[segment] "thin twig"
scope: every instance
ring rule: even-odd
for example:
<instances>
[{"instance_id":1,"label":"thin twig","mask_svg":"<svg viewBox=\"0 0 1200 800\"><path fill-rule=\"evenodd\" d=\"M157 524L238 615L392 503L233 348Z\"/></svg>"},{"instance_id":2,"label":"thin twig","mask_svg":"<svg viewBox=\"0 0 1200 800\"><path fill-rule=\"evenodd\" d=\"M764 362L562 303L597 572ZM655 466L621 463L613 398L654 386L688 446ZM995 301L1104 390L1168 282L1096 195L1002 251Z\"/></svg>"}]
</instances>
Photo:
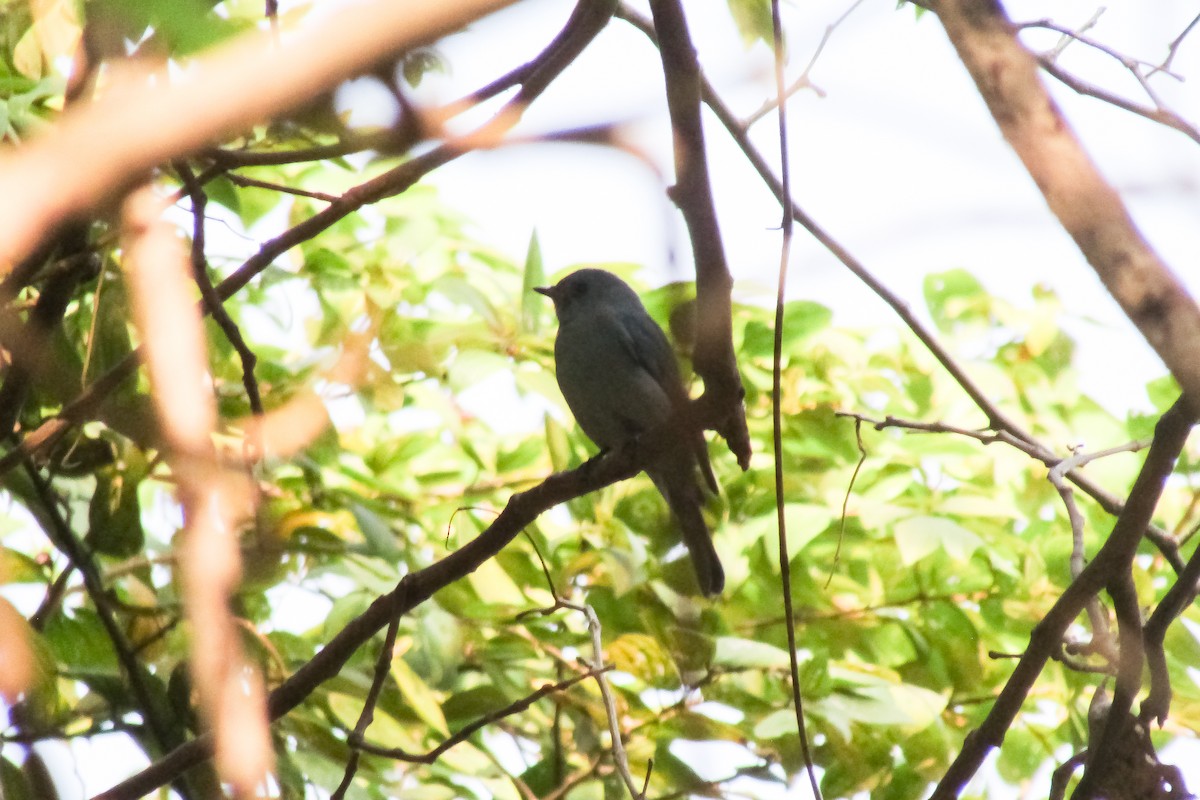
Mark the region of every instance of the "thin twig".
<instances>
[{"instance_id":1,"label":"thin twig","mask_svg":"<svg viewBox=\"0 0 1200 800\"><path fill-rule=\"evenodd\" d=\"M280 184L251 178L234 172L228 172L225 177L236 186L261 188L287 194L319 200L325 202L334 202L338 195L301 189Z\"/></svg>"},{"instance_id":2,"label":"thin twig","mask_svg":"<svg viewBox=\"0 0 1200 800\"><path fill-rule=\"evenodd\" d=\"M1072 580L1076 579L1083 570L1086 564L1084 519L1074 498L1074 491L1063 478L1066 473L1086 462L1086 455L1081 450L1048 470L1048 479L1058 492L1067 511L1072 537L1072 549L1069 562ZM1087 652L1098 652L1111 664L1118 658L1118 652L1111 638L1107 615L1098 597L1093 597L1087 602L1086 607L1092 631L1091 641L1086 646Z\"/></svg>"},{"instance_id":3,"label":"thin twig","mask_svg":"<svg viewBox=\"0 0 1200 800\"><path fill-rule=\"evenodd\" d=\"M258 357L245 340L239 328L225 309L222 300L209 278L205 247L206 242L205 213L208 198L188 164L182 160L176 160L173 165L191 199L193 223L192 240L190 251L190 261L193 279L200 291L206 311L218 325L241 360L244 386L251 411L256 415L263 415L263 408L259 387L254 372Z\"/></svg>"},{"instance_id":4,"label":"thin twig","mask_svg":"<svg viewBox=\"0 0 1200 800\"><path fill-rule=\"evenodd\" d=\"M630 770L628 759L624 746L618 712L614 695L606 679L601 674L596 678L604 704L609 727L614 764L633 800L645 800L645 794L639 790ZM599 619L590 605L567 606L584 613L592 639L593 656L591 664L592 671L599 671L605 666L603 659L603 646ZM649 781L649 770L645 780Z\"/></svg>"},{"instance_id":5,"label":"thin twig","mask_svg":"<svg viewBox=\"0 0 1200 800\"><path fill-rule=\"evenodd\" d=\"M363 747L363 740L367 730L373 720L374 712L385 681L389 673L394 654L400 619L398 616L389 623L377 657L372 681L354 729L348 740L351 750L340 784L331 795L331 800L342 800L357 771Z\"/></svg>"},{"instance_id":6,"label":"thin twig","mask_svg":"<svg viewBox=\"0 0 1200 800\"><path fill-rule=\"evenodd\" d=\"M815 65L835 31L865 0L855 0L847 10L833 22L826 27L822 36L809 61L801 73L781 95L777 90L776 96L765 101L761 107L746 117L742 125L743 129L748 129L780 105L780 100L790 98L803 89L811 88L818 97L825 98L825 92L819 87L812 83L809 77Z\"/></svg>"},{"instance_id":7,"label":"thin twig","mask_svg":"<svg viewBox=\"0 0 1200 800\"><path fill-rule=\"evenodd\" d=\"M1150 72L1148 76L1152 76L1155 72L1168 70L1176 55L1184 39L1196 26L1200 21L1200 15L1196 15L1184 29L1168 46L1168 54L1162 63Z\"/></svg>"},{"instance_id":8,"label":"thin twig","mask_svg":"<svg viewBox=\"0 0 1200 800\"><path fill-rule=\"evenodd\" d=\"M1041 68L1055 78L1079 94L1095 98L1137 115L1179 131L1200 144L1200 130L1176 113L1164 108L1154 108L1141 105L1080 79L1062 68L1048 56L1042 55L1036 57Z\"/></svg>"},{"instance_id":9,"label":"thin twig","mask_svg":"<svg viewBox=\"0 0 1200 800\"><path fill-rule=\"evenodd\" d=\"M426 753L414 754L400 748L386 748L361 740L357 726L350 745L357 750L378 756L411 763L432 764L446 751L468 739L476 732L503 719L526 710L539 700L548 696L560 693L588 679L596 678L613 669L612 665L602 665L598 668L594 667L564 680L551 684L545 684L526 696L502 708L488 713L470 723Z\"/></svg>"},{"instance_id":10,"label":"thin twig","mask_svg":"<svg viewBox=\"0 0 1200 800\"><path fill-rule=\"evenodd\" d=\"M817 780L807 731L800 682L799 658L794 618L794 606L791 579L791 562L787 543L782 406L782 369L787 279L795 221L785 209L782 215L781 227L782 237L780 249L773 337L772 380L772 430L775 503L781 585L786 621L792 702L801 751L814 798L821 800L821 791ZM779 0L771 0L776 99L779 111L777 117L784 209L791 207L790 162L788 145L783 32L780 16Z\"/></svg>"}]
</instances>

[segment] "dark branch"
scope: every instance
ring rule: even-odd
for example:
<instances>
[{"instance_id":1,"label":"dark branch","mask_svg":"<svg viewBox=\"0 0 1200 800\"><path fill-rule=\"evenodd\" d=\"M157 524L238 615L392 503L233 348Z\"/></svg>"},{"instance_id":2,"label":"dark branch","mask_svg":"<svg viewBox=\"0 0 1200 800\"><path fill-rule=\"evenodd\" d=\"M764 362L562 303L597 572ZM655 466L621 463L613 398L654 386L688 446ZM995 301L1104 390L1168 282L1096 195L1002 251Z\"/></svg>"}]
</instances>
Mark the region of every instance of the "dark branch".
<instances>
[{"instance_id":1,"label":"dark branch","mask_svg":"<svg viewBox=\"0 0 1200 800\"><path fill-rule=\"evenodd\" d=\"M744 393L732 342L731 281L711 191L701 116L701 75L680 0L651 0L651 8L665 76L668 108L675 140L675 185L669 192L688 226L696 268L697 324L693 364L705 385L704 401L719 410L717 431L724 437L744 470L748 468L751 449L742 400Z\"/></svg>"}]
</instances>

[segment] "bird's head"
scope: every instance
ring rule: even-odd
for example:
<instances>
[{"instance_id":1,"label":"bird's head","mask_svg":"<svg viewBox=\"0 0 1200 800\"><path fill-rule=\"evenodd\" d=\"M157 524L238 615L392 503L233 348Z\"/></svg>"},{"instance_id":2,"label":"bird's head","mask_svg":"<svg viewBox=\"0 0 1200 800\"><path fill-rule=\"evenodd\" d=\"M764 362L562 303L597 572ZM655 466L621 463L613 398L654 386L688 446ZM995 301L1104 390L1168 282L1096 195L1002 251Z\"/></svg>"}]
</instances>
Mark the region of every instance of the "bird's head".
<instances>
[{"instance_id":1,"label":"bird's head","mask_svg":"<svg viewBox=\"0 0 1200 800\"><path fill-rule=\"evenodd\" d=\"M578 315L602 308L642 308L641 300L633 289L616 275L600 269L586 268L572 273L552 286L537 287L533 290L550 298L554 304L556 314L561 324Z\"/></svg>"}]
</instances>

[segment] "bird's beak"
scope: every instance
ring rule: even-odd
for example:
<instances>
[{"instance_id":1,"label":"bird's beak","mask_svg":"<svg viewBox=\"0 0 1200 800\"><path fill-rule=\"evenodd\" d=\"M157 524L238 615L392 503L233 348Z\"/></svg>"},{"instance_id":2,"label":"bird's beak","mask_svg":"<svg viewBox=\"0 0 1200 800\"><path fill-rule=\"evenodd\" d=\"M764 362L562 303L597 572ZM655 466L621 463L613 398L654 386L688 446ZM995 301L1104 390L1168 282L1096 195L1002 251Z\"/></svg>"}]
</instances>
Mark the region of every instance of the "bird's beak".
<instances>
[{"instance_id":1,"label":"bird's beak","mask_svg":"<svg viewBox=\"0 0 1200 800\"><path fill-rule=\"evenodd\" d=\"M534 287L532 290L549 298L553 301L555 298L555 286L549 286L547 287Z\"/></svg>"}]
</instances>

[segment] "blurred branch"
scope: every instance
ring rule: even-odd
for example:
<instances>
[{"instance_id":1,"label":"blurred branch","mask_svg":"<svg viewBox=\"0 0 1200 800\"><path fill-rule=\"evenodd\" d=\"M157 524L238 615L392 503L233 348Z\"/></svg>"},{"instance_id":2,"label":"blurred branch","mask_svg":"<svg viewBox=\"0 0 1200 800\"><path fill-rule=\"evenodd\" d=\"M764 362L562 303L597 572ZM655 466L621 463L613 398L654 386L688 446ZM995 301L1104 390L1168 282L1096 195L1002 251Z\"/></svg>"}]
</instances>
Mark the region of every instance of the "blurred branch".
<instances>
[{"instance_id":1,"label":"blurred branch","mask_svg":"<svg viewBox=\"0 0 1200 800\"><path fill-rule=\"evenodd\" d=\"M97 261L89 250L87 225L74 223L63 226L45 248L39 247L34 255L41 256L47 261L53 259L53 268L48 270L43 284L31 311L23 322L12 305L0 307L0 345L9 352L11 360L0 387L0 438L6 438L15 431L33 382L54 381L58 376L52 368L53 360L46 358L53 332L60 327L62 319L79 285L95 273ZM31 260L20 267L22 280L31 278L36 271L45 265L45 261L38 263ZM7 289L15 295L19 288L15 285Z\"/></svg>"},{"instance_id":2,"label":"blurred branch","mask_svg":"<svg viewBox=\"0 0 1200 800\"><path fill-rule=\"evenodd\" d=\"M221 779L232 786L234 797L250 798L271 772L273 763L261 674L245 659L230 602L240 583L242 567L237 540L243 521L253 513L254 497L247 474L221 466L212 439L217 422L216 406L208 374L207 344L200 311L192 299L189 259L173 225L161 219L161 203L147 187L130 195L123 210L123 267L127 275L136 326L141 336L154 405L185 523L179 539L182 590L190 632L189 671L197 691L199 706L216 742L216 763Z\"/></svg>"},{"instance_id":3,"label":"blurred branch","mask_svg":"<svg viewBox=\"0 0 1200 800\"><path fill-rule=\"evenodd\" d=\"M322 192L311 191L255 179L247 177L237 173L229 172L224 176L233 184L242 187L253 187L266 189L272 191L313 199L325 202L334 202L338 196Z\"/></svg>"},{"instance_id":4,"label":"blurred branch","mask_svg":"<svg viewBox=\"0 0 1200 800\"><path fill-rule=\"evenodd\" d=\"M1123 65L1134 77L1148 97L1152 100L1157 108L1162 109L1164 105L1149 83L1148 76L1160 71L1181 82L1183 77L1160 67L1126 55L1103 43L1084 35L1083 30L1076 30L1057 24L1047 18L1035 21L1016 24L1018 30L1038 28L1054 31L1062 34L1064 43L1075 41L1106 54ZM1063 47L1060 46L1047 55L1053 61L1061 54ZM1142 67L1152 68L1149 75L1143 73Z\"/></svg>"},{"instance_id":5,"label":"blurred branch","mask_svg":"<svg viewBox=\"0 0 1200 800\"><path fill-rule=\"evenodd\" d=\"M696 334L692 365L704 381L705 391L702 400L713 408L712 418L718 421L715 428L726 440L743 470L748 469L751 449L743 401L744 393L733 347L731 297L732 284L713 201L701 115L701 81L699 65L680 0L651 0L650 4L665 77L668 108L674 135L675 183L668 193L680 210L689 231L696 268Z\"/></svg>"},{"instance_id":6,"label":"blurred branch","mask_svg":"<svg viewBox=\"0 0 1200 800\"><path fill-rule=\"evenodd\" d=\"M134 654L134 648L116 618L108 592L96 563L85 544L78 539L60 508L62 501L53 490L52 486L29 461L25 459L24 466L41 506L41 513L37 515L50 542L81 575L85 591L112 646L116 659L125 675L139 711L152 738L162 748L176 747L182 740L178 730L171 722L172 714L162 701L161 695L151 685L154 680Z\"/></svg>"},{"instance_id":7,"label":"blurred branch","mask_svg":"<svg viewBox=\"0 0 1200 800\"><path fill-rule=\"evenodd\" d=\"M982 724L967 736L962 750L948 769L932 795L930 800L950 800L958 796L992 749L999 746L1038 676L1061 641L1063 635L1089 600L1103 588L1119 596L1139 543L1152 516L1166 481L1195 421L1195 417L1181 397L1159 420L1150 450L1129 494L1128 501L1107 539L1094 558L1068 587L1032 632L1028 646ZM1126 639L1121 637L1122 659L1126 658ZM1132 647L1140 662L1140 647Z\"/></svg>"},{"instance_id":8,"label":"blurred branch","mask_svg":"<svg viewBox=\"0 0 1200 800\"><path fill-rule=\"evenodd\" d=\"M1022 46L1000 4L988 0L930 0L929 7L935 12L1007 141L1018 155L1053 212L1123 310L1162 359L1182 388L1185 400L1194 411L1200 411L1200 309L1162 259L1143 238L1114 188L1105 181L1038 78L1038 61Z\"/></svg>"},{"instance_id":9,"label":"blurred branch","mask_svg":"<svg viewBox=\"0 0 1200 800\"><path fill-rule=\"evenodd\" d=\"M417 137L407 131L389 128L384 130L361 133L352 133L335 143L310 147L284 150L260 151L219 148L206 149L196 153L197 157L209 160L217 167L228 169L261 166L275 166L340 158L350 154L369 150L404 151L416 143Z\"/></svg>"},{"instance_id":10,"label":"blurred branch","mask_svg":"<svg viewBox=\"0 0 1200 800\"><path fill-rule=\"evenodd\" d=\"M1060 67L1051 56L1043 54L1036 56L1039 65L1048 73L1079 94L1090 96L1150 120L1178 130L1200 144L1200 130L1176 113L1162 107L1153 108L1141 105L1079 78Z\"/></svg>"},{"instance_id":11,"label":"blurred branch","mask_svg":"<svg viewBox=\"0 0 1200 800\"><path fill-rule=\"evenodd\" d=\"M511 2L507 0L414 0L401 4L382 2L352 5L305 25L277 43L265 31L243 35L199 58L170 76L129 65L113 74L113 83L100 100L81 103L65 112L50 132L0 159L0 266L5 272L40 241L45 232L64 220L89 210L164 161L194 152L215 140L233 136L334 86L397 52L445 34ZM270 76L270 80L250 80L247 76Z\"/></svg>"}]
</instances>

